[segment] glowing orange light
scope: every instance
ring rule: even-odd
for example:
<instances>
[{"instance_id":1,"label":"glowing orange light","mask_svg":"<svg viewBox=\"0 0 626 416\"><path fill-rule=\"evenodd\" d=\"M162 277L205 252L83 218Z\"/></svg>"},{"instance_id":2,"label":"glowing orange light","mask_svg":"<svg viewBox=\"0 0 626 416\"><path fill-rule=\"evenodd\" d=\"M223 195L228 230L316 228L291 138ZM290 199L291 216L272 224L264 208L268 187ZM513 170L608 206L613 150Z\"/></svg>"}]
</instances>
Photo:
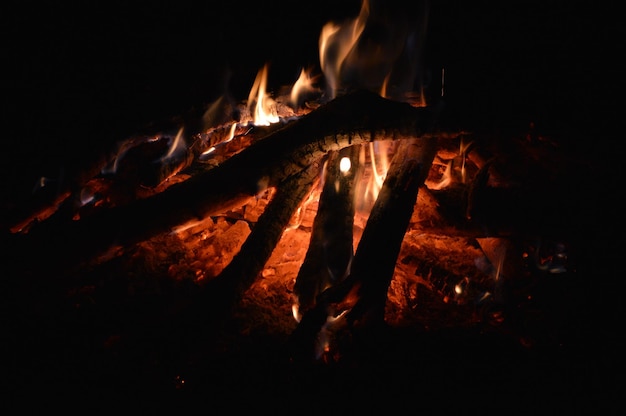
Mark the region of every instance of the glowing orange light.
<instances>
[{"instance_id":1,"label":"glowing orange light","mask_svg":"<svg viewBox=\"0 0 626 416\"><path fill-rule=\"evenodd\" d=\"M363 0L359 16L345 25L336 25L331 22L326 24L322 29L319 41L319 51L320 65L325 77L330 90L331 98L335 97L338 89L341 87L340 82L341 69L349 54L353 49L357 42L365 27L365 23L369 14L369 4L367 0Z\"/></svg>"},{"instance_id":2,"label":"glowing orange light","mask_svg":"<svg viewBox=\"0 0 626 416\"><path fill-rule=\"evenodd\" d=\"M317 91L314 85L317 80L318 76L311 76L310 72L302 69L298 78L292 87L290 95L290 102L293 108L297 109L299 101L304 94Z\"/></svg>"},{"instance_id":3,"label":"glowing orange light","mask_svg":"<svg viewBox=\"0 0 626 416\"><path fill-rule=\"evenodd\" d=\"M266 64L259 70L249 94L247 105L253 120L253 124L266 126L279 121L279 118L277 112L276 103L266 92L267 85L268 65Z\"/></svg>"}]
</instances>

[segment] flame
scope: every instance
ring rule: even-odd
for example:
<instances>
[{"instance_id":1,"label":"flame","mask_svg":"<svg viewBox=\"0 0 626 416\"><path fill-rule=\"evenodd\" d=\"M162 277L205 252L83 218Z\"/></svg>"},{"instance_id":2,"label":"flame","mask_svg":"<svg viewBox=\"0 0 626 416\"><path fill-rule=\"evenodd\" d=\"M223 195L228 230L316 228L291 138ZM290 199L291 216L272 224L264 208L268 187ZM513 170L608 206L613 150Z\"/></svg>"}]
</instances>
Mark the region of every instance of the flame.
<instances>
[{"instance_id":1,"label":"flame","mask_svg":"<svg viewBox=\"0 0 626 416\"><path fill-rule=\"evenodd\" d=\"M427 10L419 8L413 8L400 14L382 2L374 2L370 0L362 0L360 12L356 18L348 20L340 25L330 22L323 26L319 39L319 59L321 69L326 79L328 94L330 99L335 98L340 90L362 88L378 93L383 97L406 101L406 95L414 91L416 80L421 82L422 75L419 70L421 47L425 35ZM421 95L420 105L424 105L423 91L419 91ZM419 89L423 87L420 82Z\"/></svg>"},{"instance_id":2,"label":"flame","mask_svg":"<svg viewBox=\"0 0 626 416\"><path fill-rule=\"evenodd\" d=\"M462 157L461 175L461 179L462 183L466 183L467 178L465 177L467 176L466 169L466 160L467 152L470 147L473 143L473 141L471 141L466 144L464 143L463 136L460 141L459 155Z\"/></svg>"},{"instance_id":3,"label":"flame","mask_svg":"<svg viewBox=\"0 0 626 416\"><path fill-rule=\"evenodd\" d=\"M287 231L297 229L302 223L306 211L311 204L319 200L319 190L315 190L314 187L309 193L307 197L302 201L296 210L291 219L285 230Z\"/></svg>"},{"instance_id":4,"label":"flame","mask_svg":"<svg viewBox=\"0 0 626 416\"><path fill-rule=\"evenodd\" d=\"M292 305L292 314L294 318L297 323L301 323L300 322L302 318L302 314L299 311L299 303L296 298L296 300Z\"/></svg>"},{"instance_id":5,"label":"flame","mask_svg":"<svg viewBox=\"0 0 626 416\"><path fill-rule=\"evenodd\" d=\"M328 316L320 331L316 340L315 353L315 359L327 362L333 359L333 353L332 346L335 333L338 333L342 329L348 325L345 317L350 310L345 310L337 316Z\"/></svg>"},{"instance_id":6,"label":"flame","mask_svg":"<svg viewBox=\"0 0 626 416\"><path fill-rule=\"evenodd\" d=\"M303 97L310 93L318 92L318 89L314 86L316 82L320 75L312 76L311 74L311 70L305 70L303 67L298 78L292 87L290 94L290 103L295 111L300 107Z\"/></svg>"},{"instance_id":7,"label":"flame","mask_svg":"<svg viewBox=\"0 0 626 416\"><path fill-rule=\"evenodd\" d=\"M389 73L384 79L383 83L380 90L379 95L382 97L388 98L387 91L390 77L391 73Z\"/></svg>"},{"instance_id":8,"label":"flame","mask_svg":"<svg viewBox=\"0 0 626 416\"><path fill-rule=\"evenodd\" d=\"M464 184L467 183L467 154L469 149L473 143L473 140L467 143L461 138L458 153L452 158L444 158L437 156L434 162L434 164L444 169L439 180L437 181L428 178L425 183L428 188L432 190L441 190L454 184L459 182Z\"/></svg>"},{"instance_id":9,"label":"flame","mask_svg":"<svg viewBox=\"0 0 626 416\"><path fill-rule=\"evenodd\" d=\"M378 141L374 142L370 142L368 148L362 147L361 152L359 156L362 166L368 161L367 157L369 154L369 170L371 173L365 184L359 184L356 186L364 186L363 190L357 189L355 195L356 201L356 205L362 213L369 211L373 205L383 185L389 167L388 152L391 142L387 141Z\"/></svg>"},{"instance_id":10,"label":"flame","mask_svg":"<svg viewBox=\"0 0 626 416\"><path fill-rule=\"evenodd\" d=\"M267 77L269 69L266 63L259 71L257 75L250 91L247 104L252 118L253 124L258 126L262 125L266 126L279 121L276 103L266 92L267 84Z\"/></svg>"},{"instance_id":11,"label":"flame","mask_svg":"<svg viewBox=\"0 0 626 416\"><path fill-rule=\"evenodd\" d=\"M168 150L167 154L163 156L160 160L162 162L166 161L172 158L179 152L184 152L187 147L184 139L182 134L184 129L181 127L178 132Z\"/></svg>"},{"instance_id":12,"label":"flame","mask_svg":"<svg viewBox=\"0 0 626 416\"><path fill-rule=\"evenodd\" d=\"M336 97L337 91L341 86L340 83L342 67L348 56L355 46L365 27L365 24L369 15L369 4L367 0L363 0L359 15L356 19L349 21L345 26L337 25L331 22L327 23L322 29L319 41L319 51L320 65L325 77L329 90L330 98Z\"/></svg>"}]
</instances>

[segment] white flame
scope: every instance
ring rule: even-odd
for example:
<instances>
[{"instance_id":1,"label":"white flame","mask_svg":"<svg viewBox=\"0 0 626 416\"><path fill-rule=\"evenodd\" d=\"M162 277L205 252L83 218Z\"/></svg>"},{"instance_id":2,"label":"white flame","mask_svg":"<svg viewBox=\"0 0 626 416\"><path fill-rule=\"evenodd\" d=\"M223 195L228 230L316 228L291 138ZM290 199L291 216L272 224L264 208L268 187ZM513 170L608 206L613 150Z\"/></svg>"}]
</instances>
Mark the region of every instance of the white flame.
<instances>
[{"instance_id":1,"label":"white flame","mask_svg":"<svg viewBox=\"0 0 626 416\"><path fill-rule=\"evenodd\" d=\"M346 157L343 157L340 161L339 168L342 173L346 174L350 171L351 167L351 163L350 158Z\"/></svg>"},{"instance_id":2,"label":"white flame","mask_svg":"<svg viewBox=\"0 0 626 416\"><path fill-rule=\"evenodd\" d=\"M267 126L280 120L277 113L276 102L266 93L267 83L268 66L266 63L258 73L255 79L253 86L250 91L248 99L248 109L250 110L253 120L253 124L258 126L262 125ZM249 109L253 104L254 102L254 109Z\"/></svg>"}]
</instances>

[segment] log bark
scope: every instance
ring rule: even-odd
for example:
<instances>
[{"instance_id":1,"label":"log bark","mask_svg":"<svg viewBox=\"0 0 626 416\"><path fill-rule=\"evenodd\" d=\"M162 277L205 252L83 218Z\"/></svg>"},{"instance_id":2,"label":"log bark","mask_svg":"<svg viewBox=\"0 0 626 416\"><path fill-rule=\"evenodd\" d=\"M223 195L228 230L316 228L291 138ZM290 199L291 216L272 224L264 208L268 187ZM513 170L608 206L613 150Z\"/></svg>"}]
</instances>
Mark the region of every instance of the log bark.
<instances>
[{"instance_id":1,"label":"log bark","mask_svg":"<svg viewBox=\"0 0 626 416\"><path fill-rule=\"evenodd\" d=\"M214 279L209 282L203 289L206 293L210 307L220 313L229 312L254 282L266 263L288 225L295 212L305 198L311 191L314 184L319 178L321 170L321 160L312 163L302 172L298 175L285 180L259 218L248 237L237 254L225 269Z\"/></svg>"},{"instance_id":2,"label":"log bark","mask_svg":"<svg viewBox=\"0 0 626 416\"><path fill-rule=\"evenodd\" d=\"M198 174L153 196L136 201L129 205L111 208L80 220L56 223L46 222L37 225L27 235L12 235L8 242L18 256L20 251L46 256L42 261L47 267L70 267L91 260L115 247L124 247L172 230L176 226L220 213L243 204L248 198L269 187L278 186L286 179L302 172L313 162L332 150L338 150L353 145L379 139L402 139L420 137L432 128L436 115L435 109L413 107L408 104L388 100L368 91L358 91L338 98L263 138L227 160L220 166Z\"/></svg>"},{"instance_id":3,"label":"log bark","mask_svg":"<svg viewBox=\"0 0 626 416\"><path fill-rule=\"evenodd\" d=\"M337 152L331 151L328 156L324 176L324 180L317 211L312 227L311 236L307 252L302 265L299 270L294 287L294 293L299 309L299 313L303 313L313 306L316 296L329 286L343 279L347 274L349 265L353 255L353 229L355 210L355 184L360 178L359 154L360 146L353 146ZM340 162L343 157L347 157L351 162L351 169L345 173L340 170Z\"/></svg>"},{"instance_id":4,"label":"log bark","mask_svg":"<svg viewBox=\"0 0 626 416\"><path fill-rule=\"evenodd\" d=\"M410 140L400 144L391 164L358 246L350 273L360 282L357 302L348 314L348 321L366 320L366 326L383 322L388 288L393 276L398 255L415 206L418 192L429 172L436 150L433 140Z\"/></svg>"},{"instance_id":5,"label":"log bark","mask_svg":"<svg viewBox=\"0 0 626 416\"><path fill-rule=\"evenodd\" d=\"M393 276L397 259L415 204L419 187L423 185L437 150L432 139L402 141L394 156L385 180L371 212L351 265L350 274L345 280L321 293L316 300L316 305L305 315L292 335L291 346L294 357L298 359L311 357L314 342L324 324L329 316L337 316L347 310L346 319L350 328L357 323L362 327L376 327L384 322L384 314L388 288Z\"/></svg>"}]
</instances>

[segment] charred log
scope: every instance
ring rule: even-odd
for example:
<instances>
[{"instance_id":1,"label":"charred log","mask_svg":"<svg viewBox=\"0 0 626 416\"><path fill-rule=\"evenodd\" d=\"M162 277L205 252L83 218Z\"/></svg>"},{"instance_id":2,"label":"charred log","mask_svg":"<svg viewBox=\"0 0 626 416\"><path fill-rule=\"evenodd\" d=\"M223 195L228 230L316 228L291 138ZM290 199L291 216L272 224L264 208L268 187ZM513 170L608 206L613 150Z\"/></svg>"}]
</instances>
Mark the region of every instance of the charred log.
<instances>
[{"instance_id":1,"label":"charred log","mask_svg":"<svg viewBox=\"0 0 626 416\"><path fill-rule=\"evenodd\" d=\"M331 151L328 158L325 171L323 188L320 197L318 208L311 232L311 237L306 257L299 271L294 287L294 293L301 313L312 307L316 296L327 287L336 283L346 275L353 255L353 226L355 210L354 203L354 186L360 175L360 168L358 164L359 146L354 146L337 152ZM340 162L343 156L349 158L352 168L346 172L340 171Z\"/></svg>"},{"instance_id":2,"label":"charred log","mask_svg":"<svg viewBox=\"0 0 626 416\"><path fill-rule=\"evenodd\" d=\"M351 270L351 274L355 275L360 282L357 304L348 313L349 322L363 320L371 322L365 325L375 324L383 321L387 290L391 281L402 242L415 206L418 191L426 178L436 151L433 140L418 141L414 140L401 143L397 152L393 159L385 181L370 215L366 227L359 243Z\"/></svg>"},{"instance_id":3,"label":"charred log","mask_svg":"<svg viewBox=\"0 0 626 416\"><path fill-rule=\"evenodd\" d=\"M389 170L371 213L352 262L349 276L338 284L327 289L317 297L316 304L302 319L299 325L293 333L291 339L294 356L298 358L310 357L311 348L328 317L335 317L347 311L346 319L350 328L356 323L363 328L374 328L383 323L387 291L393 276L400 248L415 206L418 190L423 183L429 170L436 151L433 140L412 140L402 142L392 160Z\"/></svg>"},{"instance_id":4,"label":"charred log","mask_svg":"<svg viewBox=\"0 0 626 416\"><path fill-rule=\"evenodd\" d=\"M171 231L173 227L225 211L235 206L240 206L249 198L268 187L278 186L286 179L302 172L312 163L330 151L378 139L401 139L419 137L432 127L436 116L432 108L417 108L405 103L390 101L370 92L359 91L338 98L263 138L227 160L220 166L195 175L152 196L129 204L105 210L76 221L47 221L37 225L27 235L11 235L10 246L23 252L44 254L46 267L68 267L91 260L115 247L125 247L159 234Z\"/></svg>"},{"instance_id":5,"label":"charred log","mask_svg":"<svg viewBox=\"0 0 626 416\"><path fill-rule=\"evenodd\" d=\"M229 312L255 280L270 256L293 215L313 186L314 182L319 178L320 170L320 161L313 162L301 173L284 181L273 197L237 254L222 273L208 283L204 289L209 300L210 308L218 311Z\"/></svg>"}]
</instances>

